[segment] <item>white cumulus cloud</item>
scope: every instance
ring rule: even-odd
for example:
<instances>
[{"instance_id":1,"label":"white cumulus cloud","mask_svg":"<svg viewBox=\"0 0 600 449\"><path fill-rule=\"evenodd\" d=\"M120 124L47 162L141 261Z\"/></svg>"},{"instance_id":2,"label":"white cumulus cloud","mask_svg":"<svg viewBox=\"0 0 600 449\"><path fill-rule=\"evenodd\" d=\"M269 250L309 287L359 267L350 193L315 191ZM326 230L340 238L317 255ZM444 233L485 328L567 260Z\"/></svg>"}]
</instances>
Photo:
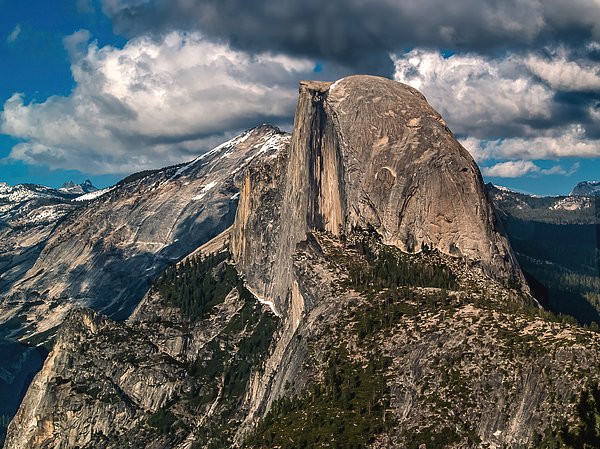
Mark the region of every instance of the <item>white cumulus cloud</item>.
<instances>
[{"instance_id":1,"label":"white cumulus cloud","mask_svg":"<svg viewBox=\"0 0 600 449\"><path fill-rule=\"evenodd\" d=\"M533 55L529 56L525 61L525 65L536 75L546 82L553 88L569 91L596 91L600 90L600 66L596 63L584 61L569 61L564 51L560 51L553 59L548 59Z\"/></svg>"},{"instance_id":2,"label":"white cumulus cloud","mask_svg":"<svg viewBox=\"0 0 600 449\"><path fill-rule=\"evenodd\" d=\"M20 35L22 30L20 24L17 24L15 27L8 36L6 40L9 44L16 42Z\"/></svg>"},{"instance_id":3,"label":"white cumulus cloud","mask_svg":"<svg viewBox=\"0 0 600 449\"><path fill-rule=\"evenodd\" d=\"M558 135L551 133L530 138L512 138L492 140L483 140L472 138L465 139L461 142L477 161L508 159L537 160L577 157L584 158L600 158L600 140L586 138L583 128L576 125L561 131Z\"/></svg>"},{"instance_id":4,"label":"white cumulus cloud","mask_svg":"<svg viewBox=\"0 0 600 449\"><path fill-rule=\"evenodd\" d=\"M171 32L158 41L143 37L130 40L123 49L108 46L100 48L94 43L88 46L82 45L90 36L84 29L64 40L73 60L71 68L76 86L69 96L54 96L41 103L25 103L23 95L15 93L5 104L0 119L0 131L24 140L11 151L10 158L57 168L76 169L91 173L124 173L183 161L210 148L239 130L265 122L279 122L292 116L297 94L297 80L311 76L314 64L307 60L266 53L253 55L231 49L228 45L211 42L198 33Z\"/></svg>"},{"instance_id":5,"label":"white cumulus cloud","mask_svg":"<svg viewBox=\"0 0 600 449\"><path fill-rule=\"evenodd\" d=\"M531 161L516 160L518 161L511 161L501 162L491 166L482 168L482 173L486 176L504 178L517 178L525 176L538 175L551 175L570 176L576 172L580 167L580 163L575 163L571 168L567 170L560 165L555 165L549 168L544 169Z\"/></svg>"},{"instance_id":6,"label":"white cumulus cloud","mask_svg":"<svg viewBox=\"0 0 600 449\"><path fill-rule=\"evenodd\" d=\"M550 57L544 58L538 55L516 53L499 59L473 54L457 54L446 57L436 51L415 49L405 54L393 56L396 69L395 78L422 91L432 106L440 111L452 130L460 136L461 142L479 163L488 160L513 160L514 164L503 163L487 169L483 173L524 174L529 173L554 174L547 170L535 170L535 164L523 161L556 159L568 157L600 158L600 139L593 137L599 116L596 105L587 107L588 121L581 121L582 114L569 114L556 98L558 91L600 91L599 69L588 60L571 60L564 50L554 51Z\"/></svg>"},{"instance_id":7,"label":"white cumulus cloud","mask_svg":"<svg viewBox=\"0 0 600 449\"><path fill-rule=\"evenodd\" d=\"M395 79L419 89L433 106L439 111L455 132L476 137L484 137L492 135L504 135L512 125L520 133L529 132L528 120L549 119L551 106L553 99L553 91L543 84L538 82L528 73L522 69L522 62L516 57L509 57L498 60L476 54L457 54L446 58L437 51L415 49L403 56L393 56L396 68Z\"/></svg>"},{"instance_id":8,"label":"white cumulus cloud","mask_svg":"<svg viewBox=\"0 0 600 449\"><path fill-rule=\"evenodd\" d=\"M508 162L499 163L489 167L484 167L482 170L484 175L493 177L510 178L515 178L524 176L533 172L539 172L540 168L531 161L506 161Z\"/></svg>"}]
</instances>

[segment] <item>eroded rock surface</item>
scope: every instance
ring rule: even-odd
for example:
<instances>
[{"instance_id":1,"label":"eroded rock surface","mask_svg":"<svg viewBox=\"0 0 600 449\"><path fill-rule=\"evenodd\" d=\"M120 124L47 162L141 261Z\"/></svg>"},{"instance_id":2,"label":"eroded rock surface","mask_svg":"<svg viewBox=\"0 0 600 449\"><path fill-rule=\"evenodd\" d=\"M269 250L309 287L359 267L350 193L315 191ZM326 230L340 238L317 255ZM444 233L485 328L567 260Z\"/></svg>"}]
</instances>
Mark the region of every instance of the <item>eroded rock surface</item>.
<instances>
[{"instance_id":1,"label":"eroded rock surface","mask_svg":"<svg viewBox=\"0 0 600 449\"><path fill-rule=\"evenodd\" d=\"M124 319L129 315L149 288L152 280L168 265L181 259L231 225L236 213L238 193L237 180L254 161L277 152L288 143L289 136L273 127L263 126L249 131L218 147L188 164L161 170L125 182L71 214L52 231L35 262L2 296L0 303L0 325L18 317L21 323L12 333L21 339L53 331L74 306L87 306L118 319Z\"/></svg>"},{"instance_id":2,"label":"eroded rock surface","mask_svg":"<svg viewBox=\"0 0 600 449\"><path fill-rule=\"evenodd\" d=\"M418 252L424 247L435 248L448 255L462 258L492 277L525 288L523 277L506 238L500 230L478 168L469 153L459 144L440 116L414 88L376 76L352 76L333 83L305 81L301 83L288 159L266 170L272 178L262 186L252 179L253 173L247 175L241 201L245 205L234 226L233 253L252 286L259 294L271 299L279 309L286 309L293 281L290 263L297 243L303 240L310 229L326 230L336 235L350 232L357 227L372 227L383 236L385 242L408 252ZM275 187L273 198L265 199L263 186ZM254 258L272 257L269 263L255 263ZM276 196L284 198L278 208ZM257 252L256 242L265 242Z\"/></svg>"}]
</instances>

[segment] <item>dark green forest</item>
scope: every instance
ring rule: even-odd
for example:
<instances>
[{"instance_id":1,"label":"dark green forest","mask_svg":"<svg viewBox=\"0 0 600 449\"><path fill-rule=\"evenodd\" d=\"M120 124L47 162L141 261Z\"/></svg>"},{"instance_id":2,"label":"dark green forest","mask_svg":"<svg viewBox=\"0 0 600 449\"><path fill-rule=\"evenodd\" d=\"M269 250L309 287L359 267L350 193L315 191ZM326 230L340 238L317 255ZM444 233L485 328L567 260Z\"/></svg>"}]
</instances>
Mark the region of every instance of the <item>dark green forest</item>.
<instances>
[{"instance_id":1,"label":"dark green forest","mask_svg":"<svg viewBox=\"0 0 600 449\"><path fill-rule=\"evenodd\" d=\"M507 216L504 221L505 229L522 268L526 273L536 296L540 302L555 313L574 316L581 324L600 323L600 267L599 226L586 224L553 224L534 221L526 221Z\"/></svg>"},{"instance_id":2,"label":"dark green forest","mask_svg":"<svg viewBox=\"0 0 600 449\"><path fill-rule=\"evenodd\" d=\"M313 384L302 396L294 398L282 398L275 403L269 413L246 442L245 446L251 448L268 448L297 449L323 447L355 449L365 448L375 440L375 436L383 431L385 426L384 412L387 405L385 380L381 373L385 366L385 359L374 353L366 369L351 360L346 348L336 348L328 356L322 382Z\"/></svg>"},{"instance_id":3,"label":"dark green forest","mask_svg":"<svg viewBox=\"0 0 600 449\"><path fill-rule=\"evenodd\" d=\"M487 188L497 208L505 229L518 260L537 299L547 308L557 314L574 316L581 324L600 323L600 197L538 197L515 192L506 192L488 183ZM554 207L558 204L574 203L574 208Z\"/></svg>"},{"instance_id":4,"label":"dark green forest","mask_svg":"<svg viewBox=\"0 0 600 449\"><path fill-rule=\"evenodd\" d=\"M234 286L243 287L235 269L230 265L226 263L230 256L228 252L225 251L206 257L197 256L187 259L178 265L167 268L162 275L155 283L153 288L158 291L167 303L180 308L182 314L192 320L199 320L209 308L222 302Z\"/></svg>"},{"instance_id":5,"label":"dark green forest","mask_svg":"<svg viewBox=\"0 0 600 449\"><path fill-rule=\"evenodd\" d=\"M543 437L541 436L534 446L544 449L595 449L600 448L600 389L598 385L594 385L583 391L579 399L577 407L577 420L572 426L564 426L557 432L547 431Z\"/></svg>"},{"instance_id":6,"label":"dark green forest","mask_svg":"<svg viewBox=\"0 0 600 449\"><path fill-rule=\"evenodd\" d=\"M381 237L372 229L362 230L356 228L353 242L347 242L349 248L354 250L364 258L364 263L357 262L348 266L348 273L349 277L346 286L361 292L374 293L387 288L406 287L431 287L452 290L459 288L456 278L452 272L445 266L432 263L428 263L423 260L418 260L394 247L381 244ZM421 249L425 255L430 253L429 248L425 246Z\"/></svg>"}]
</instances>

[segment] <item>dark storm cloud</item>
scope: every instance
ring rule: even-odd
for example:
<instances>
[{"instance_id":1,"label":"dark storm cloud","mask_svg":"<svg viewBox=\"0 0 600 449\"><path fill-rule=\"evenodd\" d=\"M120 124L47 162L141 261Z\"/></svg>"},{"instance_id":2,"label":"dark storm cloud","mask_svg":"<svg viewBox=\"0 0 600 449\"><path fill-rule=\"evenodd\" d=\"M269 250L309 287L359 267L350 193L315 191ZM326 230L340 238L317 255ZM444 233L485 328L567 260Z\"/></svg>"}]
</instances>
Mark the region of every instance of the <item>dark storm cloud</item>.
<instances>
[{"instance_id":1,"label":"dark storm cloud","mask_svg":"<svg viewBox=\"0 0 600 449\"><path fill-rule=\"evenodd\" d=\"M84 29L64 39L72 61L72 71L76 86L67 97L54 96L41 103L26 103L23 96L15 93L5 104L0 116L0 131L23 140L10 152L11 159L97 173L129 172L181 162L216 145L240 130L262 123L291 124L299 78L334 80L356 72L387 75L421 90L478 161L511 159L516 163L500 165L493 172L550 174L528 160L568 157L600 157L600 4L595 0L273 0L78 0L82 13L101 9L112 19L115 29L131 39L123 48L100 47Z\"/></svg>"},{"instance_id":2,"label":"dark storm cloud","mask_svg":"<svg viewBox=\"0 0 600 449\"><path fill-rule=\"evenodd\" d=\"M567 2L559 0L457 0L444 2L437 0L331 0L327 1L317 0L103 0L104 12L112 18L117 30L129 35L164 32L173 29L196 29L214 38L226 40L236 47L248 51L274 51L331 60L362 71L392 73L388 53L418 46L460 51L495 52L511 48L562 43L566 45L580 45L583 40L600 36L600 8L591 0L575 0Z\"/></svg>"}]
</instances>

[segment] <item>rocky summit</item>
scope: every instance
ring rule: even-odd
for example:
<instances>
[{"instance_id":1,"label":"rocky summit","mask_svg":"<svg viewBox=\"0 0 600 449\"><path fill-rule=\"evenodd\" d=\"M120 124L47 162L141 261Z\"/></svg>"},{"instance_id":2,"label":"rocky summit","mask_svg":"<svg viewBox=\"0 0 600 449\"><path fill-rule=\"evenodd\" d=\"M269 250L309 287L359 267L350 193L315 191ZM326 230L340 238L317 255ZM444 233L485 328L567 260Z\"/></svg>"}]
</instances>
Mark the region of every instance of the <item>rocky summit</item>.
<instances>
[{"instance_id":1,"label":"rocky summit","mask_svg":"<svg viewBox=\"0 0 600 449\"><path fill-rule=\"evenodd\" d=\"M577 184L574 188L570 194L570 196L600 196L600 181L585 181Z\"/></svg>"},{"instance_id":2,"label":"rocky summit","mask_svg":"<svg viewBox=\"0 0 600 449\"><path fill-rule=\"evenodd\" d=\"M476 164L420 93L404 84L372 76L352 76L333 83L301 82L292 136L270 127L253 129L188 164L134 177L69 215L53 234L25 278L11 286L8 297L23 310L45 310L44 317L31 315L22 335L35 333L62 321L43 369L36 375L8 431L4 449L81 448L362 448L516 448L593 447L600 439L595 420L600 411L600 333L544 311L531 294L489 198ZM132 311L128 319L119 323L99 312ZM75 245L71 236L83 232L85 248ZM65 304L56 319L49 304ZM35 290L37 306L27 305Z\"/></svg>"}]
</instances>

